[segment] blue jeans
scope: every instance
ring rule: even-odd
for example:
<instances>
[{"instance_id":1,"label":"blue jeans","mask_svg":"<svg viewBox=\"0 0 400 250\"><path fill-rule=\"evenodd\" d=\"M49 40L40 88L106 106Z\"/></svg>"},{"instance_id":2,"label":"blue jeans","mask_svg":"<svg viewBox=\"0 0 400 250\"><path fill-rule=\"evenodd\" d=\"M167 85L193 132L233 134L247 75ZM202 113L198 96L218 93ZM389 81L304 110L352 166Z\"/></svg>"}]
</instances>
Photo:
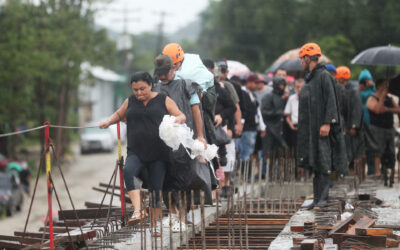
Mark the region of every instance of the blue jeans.
<instances>
[{"instance_id":1,"label":"blue jeans","mask_svg":"<svg viewBox=\"0 0 400 250\"><path fill-rule=\"evenodd\" d=\"M239 155L240 160L245 161L249 160L251 155L254 151L256 140L257 131L243 131L238 145L239 147L240 152Z\"/></svg>"}]
</instances>

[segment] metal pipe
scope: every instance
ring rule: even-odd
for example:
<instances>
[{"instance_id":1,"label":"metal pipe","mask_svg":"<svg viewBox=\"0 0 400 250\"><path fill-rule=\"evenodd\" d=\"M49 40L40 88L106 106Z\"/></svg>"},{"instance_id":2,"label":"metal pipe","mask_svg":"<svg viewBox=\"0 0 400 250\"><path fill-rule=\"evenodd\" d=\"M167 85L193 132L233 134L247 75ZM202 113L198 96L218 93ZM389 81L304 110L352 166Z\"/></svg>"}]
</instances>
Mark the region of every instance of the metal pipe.
<instances>
[{"instance_id":1,"label":"metal pipe","mask_svg":"<svg viewBox=\"0 0 400 250\"><path fill-rule=\"evenodd\" d=\"M182 227L182 202L181 198L182 198L181 196L182 192L180 191L178 191L178 204L177 204L179 220L179 234L180 244L178 245L182 245L183 240Z\"/></svg>"},{"instance_id":2,"label":"metal pipe","mask_svg":"<svg viewBox=\"0 0 400 250\"><path fill-rule=\"evenodd\" d=\"M205 250L206 250L205 230L205 219L204 202L204 191L201 190L200 193L201 212L201 229L202 245L202 249Z\"/></svg>"},{"instance_id":3,"label":"metal pipe","mask_svg":"<svg viewBox=\"0 0 400 250\"><path fill-rule=\"evenodd\" d=\"M239 230L240 246L240 250L244 249L243 248L243 242L242 237L243 239L242 232L242 227L241 212L242 208L241 207L241 203L239 202L238 216L239 224ZM238 191L237 198L238 201L240 201L240 191Z\"/></svg>"},{"instance_id":4,"label":"metal pipe","mask_svg":"<svg viewBox=\"0 0 400 250\"><path fill-rule=\"evenodd\" d=\"M193 226L192 227L192 237L194 238L195 236L195 225L194 227L195 223L194 210L194 190L191 190L191 210ZM193 241L193 249L196 249L196 243L194 239Z\"/></svg>"},{"instance_id":5,"label":"metal pipe","mask_svg":"<svg viewBox=\"0 0 400 250\"><path fill-rule=\"evenodd\" d=\"M159 219L160 225L160 241L161 249L164 249L163 242L163 226L162 219L163 221L162 206L162 192L160 189L158 193L159 202L158 207L159 205L160 213Z\"/></svg>"},{"instance_id":6,"label":"metal pipe","mask_svg":"<svg viewBox=\"0 0 400 250\"><path fill-rule=\"evenodd\" d=\"M144 250L143 228L144 228L143 223L143 215L142 217L144 205L143 200L144 200L143 197L143 191L140 190L140 201L141 205L140 214L141 214L140 219L140 240L141 250Z\"/></svg>"},{"instance_id":7,"label":"metal pipe","mask_svg":"<svg viewBox=\"0 0 400 250\"><path fill-rule=\"evenodd\" d=\"M262 168L263 160L260 156L259 160L258 169L258 193L257 191L258 196L257 209L257 214L260 214L260 210L261 194L261 190L262 192L261 186L262 172Z\"/></svg>"},{"instance_id":8,"label":"metal pipe","mask_svg":"<svg viewBox=\"0 0 400 250\"><path fill-rule=\"evenodd\" d=\"M188 228L188 217L187 215L189 211L187 211L188 206L187 195L187 191L185 191L184 194L184 200L185 216L186 229L185 232L185 238L186 244L185 242L186 248L186 250L189 250L189 245ZM192 227L194 227L194 223L192 221Z\"/></svg>"},{"instance_id":9,"label":"metal pipe","mask_svg":"<svg viewBox=\"0 0 400 250\"><path fill-rule=\"evenodd\" d=\"M220 194L217 190L216 195L216 222L217 238L217 250L220 250L220 241L219 232L220 234L219 225L219 196Z\"/></svg>"},{"instance_id":10,"label":"metal pipe","mask_svg":"<svg viewBox=\"0 0 400 250\"><path fill-rule=\"evenodd\" d=\"M250 168L251 182L251 198L250 207L250 213L251 213L255 212L253 211L254 207L253 208L254 194L254 189L255 169L256 161L254 158L251 162ZM244 208L247 209L247 208L248 207Z\"/></svg>"},{"instance_id":11,"label":"metal pipe","mask_svg":"<svg viewBox=\"0 0 400 250\"><path fill-rule=\"evenodd\" d=\"M173 250L173 244L172 227L172 215L171 211L172 201L172 196L171 192L168 192L168 196L169 210L169 229L170 245L170 250Z\"/></svg>"},{"instance_id":12,"label":"metal pipe","mask_svg":"<svg viewBox=\"0 0 400 250\"><path fill-rule=\"evenodd\" d=\"M244 213L245 219L245 229L246 245L246 249L249 249L248 234L248 223L247 218L248 220L247 215L247 194L245 191L244 196L244 203L245 207L244 211L245 215Z\"/></svg>"}]
</instances>

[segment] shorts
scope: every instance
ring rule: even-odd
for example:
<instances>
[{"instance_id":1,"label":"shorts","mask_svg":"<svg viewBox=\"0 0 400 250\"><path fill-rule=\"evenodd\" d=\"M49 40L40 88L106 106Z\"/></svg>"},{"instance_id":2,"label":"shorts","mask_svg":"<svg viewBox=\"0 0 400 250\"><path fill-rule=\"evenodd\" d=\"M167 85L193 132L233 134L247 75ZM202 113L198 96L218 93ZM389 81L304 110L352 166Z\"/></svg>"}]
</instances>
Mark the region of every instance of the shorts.
<instances>
[{"instance_id":1,"label":"shorts","mask_svg":"<svg viewBox=\"0 0 400 250\"><path fill-rule=\"evenodd\" d=\"M235 142L232 140L230 143L225 145L226 146L227 156L226 154L227 160L227 165L222 167L223 171L226 172L233 172L234 170L235 163L236 157Z\"/></svg>"},{"instance_id":2,"label":"shorts","mask_svg":"<svg viewBox=\"0 0 400 250\"><path fill-rule=\"evenodd\" d=\"M378 150L375 155L380 156L385 153L390 153L394 155L395 154L395 150L394 143L395 132L393 128L389 129L377 127L373 125L370 125L370 130L374 137L378 145Z\"/></svg>"},{"instance_id":3,"label":"shorts","mask_svg":"<svg viewBox=\"0 0 400 250\"><path fill-rule=\"evenodd\" d=\"M162 190L163 185L166 172L166 163L162 161L145 162L141 161L137 155L133 154L128 154L123 171L123 175L125 184L127 191L136 190L141 188L138 182L137 178L141 173L144 167L148 172L148 187L149 191L158 191Z\"/></svg>"},{"instance_id":4,"label":"shorts","mask_svg":"<svg viewBox=\"0 0 400 250\"><path fill-rule=\"evenodd\" d=\"M257 131L243 131L239 142L239 148L240 152L239 155L240 160L245 161L249 160L251 155L254 151L256 139Z\"/></svg>"}]
</instances>

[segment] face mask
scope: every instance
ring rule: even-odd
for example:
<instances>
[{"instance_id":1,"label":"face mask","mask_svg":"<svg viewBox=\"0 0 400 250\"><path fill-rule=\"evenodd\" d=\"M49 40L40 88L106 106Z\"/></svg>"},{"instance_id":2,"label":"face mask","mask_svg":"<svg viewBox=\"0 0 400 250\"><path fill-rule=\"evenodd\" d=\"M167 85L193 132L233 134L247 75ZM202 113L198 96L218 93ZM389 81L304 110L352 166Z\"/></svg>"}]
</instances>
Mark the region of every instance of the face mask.
<instances>
[{"instance_id":1,"label":"face mask","mask_svg":"<svg viewBox=\"0 0 400 250\"><path fill-rule=\"evenodd\" d=\"M278 87L279 88L276 88L272 91L278 95L283 95L284 93L284 89L282 89Z\"/></svg>"}]
</instances>

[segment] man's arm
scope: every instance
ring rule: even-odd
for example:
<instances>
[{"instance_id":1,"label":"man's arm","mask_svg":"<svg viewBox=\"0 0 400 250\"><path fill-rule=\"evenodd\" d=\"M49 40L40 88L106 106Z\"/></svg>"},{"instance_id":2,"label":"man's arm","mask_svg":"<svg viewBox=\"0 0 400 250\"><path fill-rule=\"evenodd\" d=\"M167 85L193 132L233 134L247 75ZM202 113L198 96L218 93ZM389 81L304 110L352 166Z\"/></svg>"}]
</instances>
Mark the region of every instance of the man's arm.
<instances>
[{"instance_id":1,"label":"man's arm","mask_svg":"<svg viewBox=\"0 0 400 250\"><path fill-rule=\"evenodd\" d=\"M378 102L374 96L369 97L366 104L367 109L376 114L381 114L385 112L384 101L385 97L386 96L382 94L379 96L379 100Z\"/></svg>"},{"instance_id":2,"label":"man's arm","mask_svg":"<svg viewBox=\"0 0 400 250\"><path fill-rule=\"evenodd\" d=\"M235 121L235 132L236 136L240 136L242 132L243 128L243 125L241 121L242 117L242 114L239 103L236 104Z\"/></svg>"},{"instance_id":3,"label":"man's arm","mask_svg":"<svg viewBox=\"0 0 400 250\"><path fill-rule=\"evenodd\" d=\"M393 99L392 97L393 108L387 108L387 112L395 113L399 114L400 113L400 109L398 105Z\"/></svg>"}]
</instances>

